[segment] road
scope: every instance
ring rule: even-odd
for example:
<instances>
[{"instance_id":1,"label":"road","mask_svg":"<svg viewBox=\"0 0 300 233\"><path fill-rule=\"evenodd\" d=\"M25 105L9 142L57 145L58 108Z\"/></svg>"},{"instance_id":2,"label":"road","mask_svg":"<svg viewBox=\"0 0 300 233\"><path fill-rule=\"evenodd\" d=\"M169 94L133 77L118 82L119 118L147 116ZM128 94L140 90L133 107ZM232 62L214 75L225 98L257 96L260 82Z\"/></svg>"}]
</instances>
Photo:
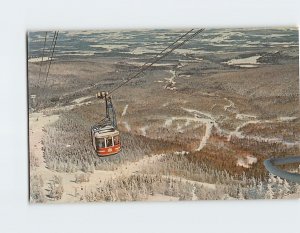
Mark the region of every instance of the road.
<instances>
[{"instance_id":1,"label":"road","mask_svg":"<svg viewBox=\"0 0 300 233\"><path fill-rule=\"evenodd\" d=\"M282 178L293 182L300 183L300 174L288 172L278 168L278 167L276 166L281 165L296 163L300 163L300 156L288 156L290 157L272 158L268 159L264 161L264 164L267 170L271 173Z\"/></svg>"}]
</instances>

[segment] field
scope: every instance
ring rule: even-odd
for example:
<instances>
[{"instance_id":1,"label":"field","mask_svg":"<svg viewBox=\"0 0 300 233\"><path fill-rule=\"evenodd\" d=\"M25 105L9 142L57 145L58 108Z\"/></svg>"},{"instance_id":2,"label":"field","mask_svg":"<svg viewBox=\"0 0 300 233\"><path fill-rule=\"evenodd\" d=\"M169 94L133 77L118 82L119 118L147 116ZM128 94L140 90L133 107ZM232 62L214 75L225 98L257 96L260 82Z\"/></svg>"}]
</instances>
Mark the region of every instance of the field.
<instances>
[{"instance_id":1,"label":"field","mask_svg":"<svg viewBox=\"0 0 300 233\"><path fill-rule=\"evenodd\" d=\"M122 140L122 152L117 155L100 159L95 153L91 144L90 127L101 120L105 113L104 102L94 97L98 91L109 90L122 82L141 67L153 48L148 46L142 47L137 46L132 51L126 45L100 45L109 52L101 56L80 56L70 57L58 50L58 56L53 60L47 83L39 75L41 62L29 57L28 68L28 97L36 94L36 100L29 99L29 124L30 202L51 202L151 201L247 199L267 199L300 198L300 185L269 175L263 165L265 159L275 156L299 155L299 138L300 134L299 117L299 54L297 41L295 46L285 46L279 44L272 47L266 46L258 50L216 51L205 52L196 50L197 44L192 42L193 48L179 49L171 55L151 68L140 77L131 81L112 96ZM284 168L300 173L298 165ZM124 50L126 55L114 54L119 50ZM208 36L204 33L203 40ZM135 32L128 32L129 36Z\"/></svg>"}]
</instances>

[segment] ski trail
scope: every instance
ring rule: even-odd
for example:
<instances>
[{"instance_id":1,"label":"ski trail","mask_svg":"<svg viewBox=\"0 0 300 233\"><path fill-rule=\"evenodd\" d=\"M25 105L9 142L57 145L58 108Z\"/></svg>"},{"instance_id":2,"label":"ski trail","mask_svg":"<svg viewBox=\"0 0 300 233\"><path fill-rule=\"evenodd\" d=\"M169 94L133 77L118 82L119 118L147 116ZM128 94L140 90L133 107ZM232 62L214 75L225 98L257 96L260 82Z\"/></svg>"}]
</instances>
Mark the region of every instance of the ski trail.
<instances>
[{"instance_id":1,"label":"ski trail","mask_svg":"<svg viewBox=\"0 0 300 233\"><path fill-rule=\"evenodd\" d=\"M280 143L289 147L298 146L300 146L300 142L299 141L293 142L289 142L282 139L273 137L274 138L268 137L255 136L249 135L244 135L241 130L244 127L250 124L272 123L281 122L283 121L279 119L273 120L253 120L247 121L238 126L234 131L230 132L228 136L227 137L227 141L230 141L232 137L235 137L241 139L245 139L254 140L258 142L278 143ZM286 117L288 118L282 118L284 119L288 122L291 118ZM295 119L296 118L292 118L293 119Z\"/></svg>"},{"instance_id":2,"label":"ski trail","mask_svg":"<svg viewBox=\"0 0 300 233\"><path fill-rule=\"evenodd\" d=\"M274 120L256 120L257 116L248 114L241 114L237 109L233 101L230 100L226 98L223 98L230 103L229 104L224 106L224 110L232 113L236 114L235 118L238 120L247 120L238 126L237 126L235 130L230 132L226 132L227 136L227 141L231 141L231 138L234 137L241 139L246 139L253 140L258 142L279 143L280 143L289 147L298 146L299 146L300 142L299 141L293 142L289 142L282 140L284 139L276 138L267 138L259 136L245 135L242 133L241 129L246 126L250 124L271 123L282 122L286 122L291 121L297 119L297 117L285 117L283 116L278 118ZM224 130L223 133L225 132Z\"/></svg>"},{"instance_id":3,"label":"ski trail","mask_svg":"<svg viewBox=\"0 0 300 233\"><path fill-rule=\"evenodd\" d=\"M205 133L196 151L201 151L206 145L211 135L212 129L214 126L218 131L222 131L216 122L216 120L211 114L204 112L203 112L193 109L181 108L184 110L192 114L194 114L194 118L198 120L197 121L205 125L206 127Z\"/></svg>"},{"instance_id":4,"label":"ski trail","mask_svg":"<svg viewBox=\"0 0 300 233\"><path fill-rule=\"evenodd\" d=\"M196 151L199 151L203 149L207 143L211 135L211 134L213 127L215 127L217 131L222 132L221 128L220 128L216 122L216 119L210 114L205 112L201 112L197 110L184 108L182 107L183 110L189 112L189 113L194 115L194 117L171 117L166 119L164 124L163 127L167 127L171 126L174 120L184 120L186 121L184 125L181 125L177 124L177 131L182 132L183 132L182 126L189 126L191 122L197 122L201 124L206 126L205 133L205 134L201 140L199 145Z\"/></svg>"},{"instance_id":5,"label":"ski trail","mask_svg":"<svg viewBox=\"0 0 300 233\"><path fill-rule=\"evenodd\" d=\"M196 150L197 151L198 151L202 150L207 143L209 138L211 134L211 131L213 127L213 124L211 123L206 123L206 127L205 134L202 139L199 146Z\"/></svg>"},{"instance_id":6,"label":"ski trail","mask_svg":"<svg viewBox=\"0 0 300 233\"><path fill-rule=\"evenodd\" d=\"M234 102L226 98L223 98L230 103L228 104L230 105L225 105L224 108L224 110L232 113L237 114L238 112L238 110L237 110L235 105Z\"/></svg>"},{"instance_id":7,"label":"ski trail","mask_svg":"<svg viewBox=\"0 0 300 233\"><path fill-rule=\"evenodd\" d=\"M251 119L256 119L257 117L258 116L247 114L236 114L236 119L240 120Z\"/></svg>"},{"instance_id":8,"label":"ski trail","mask_svg":"<svg viewBox=\"0 0 300 233\"><path fill-rule=\"evenodd\" d=\"M172 125L173 117L170 118L165 120L164 127L167 127Z\"/></svg>"},{"instance_id":9,"label":"ski trail","mask_svg":"<svg viewBox=\"0 0 300 233\"><path fill-rule=\"evenodd\" d=\"M126 121L121 122L123 123L127 131L130 132L131 130L131 128L127 121Z\"/></svg>"},{"instance_id":10,"label":"ski trail","mask_svg":"<svg viewBox=\"0 0 300 233\"><path fill-rule=\"evenodd\" d=\"M150 129L149 128L149 126L147 125L145 126L140 128L141 134L142 136L146 136L146 130Z\"/></svg>"},{"instance_id":11,"label":"ski trail","mask_svg":"<svg viewBox=\"0 0 300 233\"><path fill-rule=\"evenodd\" d=\"M175 86L176 82L174 81L176 76L176 71L174 70L170 70L170 73L173 75L169 78L165 78L165 79L167 82L167 83L164 88L170 90L176 90L177 88Z\"/></svg>"},{"instance_id":12,"label":"ski trail","mask_svg":"<svg viewBox=\"0 0 300 233\"><path fill-rule=\"evenodd\" d=\"M128 104L126 104L121 115L121 116L125 116L127 112L128 106Z\"/></svg>"},{"instance_id":13,"label":"ski trail","mask_svg":"<svg viewBox=\"0 0 300 233\"><path fill-rule=\"evenodd\" d=\"M176 130L181 133L183 133L183 129L182 129L184 125L177 123L177 127Z\"/></svg>"},{"instance_id":14,"label":"ski trail","mask_svg":"<svg viewBox=\"0 0 300 233\"><path fill-rule=\"evenodd\" d=\"M72 103L79 104L90 98L94 97L92 96L83 96L85 97L81 97L76 99L72 101Z\"/></svg>"}]
</instances>

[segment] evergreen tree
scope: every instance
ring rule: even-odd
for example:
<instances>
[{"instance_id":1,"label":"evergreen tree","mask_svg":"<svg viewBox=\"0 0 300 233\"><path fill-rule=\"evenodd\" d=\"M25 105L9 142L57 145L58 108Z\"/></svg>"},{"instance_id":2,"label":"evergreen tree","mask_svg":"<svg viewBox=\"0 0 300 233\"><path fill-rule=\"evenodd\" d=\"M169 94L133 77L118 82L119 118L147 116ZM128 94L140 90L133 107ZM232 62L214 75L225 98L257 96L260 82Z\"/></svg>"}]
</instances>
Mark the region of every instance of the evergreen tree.
<instances>
[{"instance_id":1,"label":"evergreen tree","mask_svg":"<svg viewBox=\"0 0 300 233\"><path fill-rule=\"evenodd\" d=\"M283 183L282 187L283 189L283 197L288 195L289 193L290 195L290 187L291 189L290 184L286 181L288 180L284 180Z\"/></svg>"},{"instance_id":2,"label":"evergreen tree","mask_svg":"<svg viewBox=\"0 0 300 233\"><path fill-rule=\"evenodd\" d=\"M238 195L237 196L238 200L244 200L245 199L241 188L239 186L238 191Z\"/></svg>"},{"instance_id":3,"label":"evergreen tree","mask_svg":"<svg viewBox=\"0 0 300 233\"><path fill-rule=\"evenodd\" d=\"M262 182L260 181L259 180L258 187L256 198L260 198L258 199L264 198L265 190Z\"/></svg>"},{"instance_id":4,"label":"evergreen tree","mask_svg":"<svg viewBox=\"0 0 300 233\"><path fill-rule=\"evenodd\" d=\"M278 198L279 199L283 197L284 196L283 185L283 180L279 177L277 175L276 179L276 183L273 186L274 191L275 189L275 194L274 198Z\"/></svg>"},{"instance_id":5,"label":"evergreen tree","mask_svg":"<svg viewBox=\"0 0 300 233\"><path fill-rule=\"evenodd\" d=\"M270 183L268 183L267 188L265 195L265 198L268 199L273 199L274 198L274 194L272 186Z\"/></svg>"},{"instance_id":6,"label":"evergreen tree","mask_svg":"<svg viewBox=\"0 0 300 233\"><path fill-rule=\"evenodd\" d=\"M269 179L268 182L271 183L275 184L277 181L277 180L274 175L270 173L269 175Z\"/></svg>"}]
</instances>

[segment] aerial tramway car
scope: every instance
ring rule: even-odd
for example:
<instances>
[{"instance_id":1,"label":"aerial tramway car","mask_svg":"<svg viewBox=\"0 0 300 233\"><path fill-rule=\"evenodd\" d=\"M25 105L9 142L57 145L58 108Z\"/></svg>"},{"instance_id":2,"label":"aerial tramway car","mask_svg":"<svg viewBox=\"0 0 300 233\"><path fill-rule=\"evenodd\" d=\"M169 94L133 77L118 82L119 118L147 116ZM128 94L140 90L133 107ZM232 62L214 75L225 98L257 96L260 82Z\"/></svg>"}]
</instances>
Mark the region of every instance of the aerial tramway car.
<instances>
[{"instance_id":1,"label":"aerial tramway car","mask_svg":"<svg viewBox=\"0 0 300 233\"><path fill-rule=\"evenodd\" d=\"M94 149L98 155L102 157L112 155L119 153L121 149L121 145L119 132L117 128L117 123L116 119L115 112L111 99L107 92L101 92L97 94L98 98L105 100L106 108L106 115L104 119L98 124L92 126L91 131L92 141Z\"/></svg>"}]
</instances>

